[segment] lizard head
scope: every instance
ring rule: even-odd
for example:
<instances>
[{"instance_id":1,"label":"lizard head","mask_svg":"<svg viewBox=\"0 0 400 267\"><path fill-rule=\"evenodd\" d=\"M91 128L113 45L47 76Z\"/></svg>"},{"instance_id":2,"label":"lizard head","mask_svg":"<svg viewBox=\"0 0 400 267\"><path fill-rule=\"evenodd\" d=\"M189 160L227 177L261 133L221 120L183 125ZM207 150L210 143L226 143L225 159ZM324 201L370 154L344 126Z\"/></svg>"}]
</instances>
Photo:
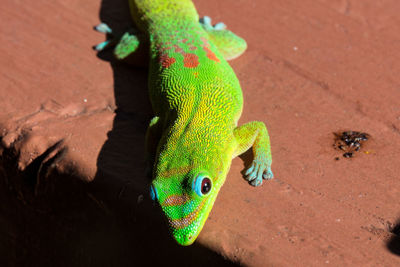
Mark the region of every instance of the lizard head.
<instances>
[{"instance_id":1,"label":"lizard head","mask_svg":"<svg viewBox=\"0 0 400 267\"><path fill-rule=\"evenodd\" d=\"M198 170L191 170L183 175L176 174L172 177L155 179L150 188L150 193L152 198L159 203L167 219L171 233L178 244L185 246L191 245L195 240L201 231L211 210L220 189L224 180L221 176L217 177L209 172ZM184 173L184 170L179 171ZM222 175L221 171L219 174Z\"/></svg>"}]
</instances>

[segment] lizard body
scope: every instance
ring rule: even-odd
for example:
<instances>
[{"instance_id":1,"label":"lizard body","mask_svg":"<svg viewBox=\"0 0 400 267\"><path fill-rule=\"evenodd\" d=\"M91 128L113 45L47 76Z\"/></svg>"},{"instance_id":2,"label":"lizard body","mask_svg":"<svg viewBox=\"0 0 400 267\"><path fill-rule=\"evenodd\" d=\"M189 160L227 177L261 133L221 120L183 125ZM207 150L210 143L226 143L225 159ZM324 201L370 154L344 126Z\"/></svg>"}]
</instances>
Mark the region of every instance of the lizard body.
<instances>
[{"instance_id":1,"label":"lizard body","mask_svg":"<svg viewBox=\"0 0 400 267\"><path fill-rule=\"evenodd\" d=\"M251 122L238 127L237 123L242 111L243 99L239 81L226 60L239 56L246 48L245 41L228 30L221 23L212 26L207 16L200 23L197 12L191 0L129 0L132 18L140 32L124 34L115 41L109 40L97 46L98 51L112 44L116 45L114 53L117 58L124 59L139 51L141 45L148 44L149 62L149 90L150 98L155 115L150 124L146 136L146 144L147 158L152 167L151 195L160 205L168 221L172 234L177 242L182 245L189 245L193 243L203 227L220 189L225 181L232 159L252 147L254 159L245 174L252 185L257 186L261 184L263 179L271 179L273 175L270 168L272 160L267 129L262 122ZM112 30L102 23L97 29L110 34Z\"/></svg>"}]
</instances>

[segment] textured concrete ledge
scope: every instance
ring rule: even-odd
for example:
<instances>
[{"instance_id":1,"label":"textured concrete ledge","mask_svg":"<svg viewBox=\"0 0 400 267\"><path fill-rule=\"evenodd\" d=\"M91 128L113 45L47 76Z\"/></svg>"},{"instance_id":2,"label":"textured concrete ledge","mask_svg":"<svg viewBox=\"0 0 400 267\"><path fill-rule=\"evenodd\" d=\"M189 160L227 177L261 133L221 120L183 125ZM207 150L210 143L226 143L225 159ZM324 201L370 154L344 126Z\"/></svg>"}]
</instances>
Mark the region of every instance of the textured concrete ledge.
<instances>
[{"instance_id":1,"label":"textured concrete ledge","mask_svg":"<svg viewBox=\"0 0 400 267\"><path fill-rule=\"evenodd\" d=\"M400 25L397 11L400 7L398 1L329 1L325 0L285 1L194 1L201 15L210 15L215 22L222 21L248 41L248 51L232 63L244 90L245 106L241 122L260 120L266 122L272 138L274 180L258 188L252 188L243 179L240 172L248 155L233 161L229 177L218 198L209 220L194 247L180 248L171 241L157 211L146 197L148 181L144 177L143 140L151 110L147 95L147 71L114 62L108 52L97 55L90 48L105 39L91 28L101 20L118 30L131 27L126 0L96 2L36 1L32 3L6 0L0 10L0 139L0 199L2 203L0 221L0 263L4 266L40 265L49 266L123 266L134 263L214 266L242 264L248 266L319 266L327 263L337 265L373 265L396 266L400 264L398 220L400 216L400 167L398 163L400 147L400 60L398 50ZM333 149L334 131L355 130L368 132L372 137L365 148L353 158L346 159Z\"/></svg>"}]
</instances>

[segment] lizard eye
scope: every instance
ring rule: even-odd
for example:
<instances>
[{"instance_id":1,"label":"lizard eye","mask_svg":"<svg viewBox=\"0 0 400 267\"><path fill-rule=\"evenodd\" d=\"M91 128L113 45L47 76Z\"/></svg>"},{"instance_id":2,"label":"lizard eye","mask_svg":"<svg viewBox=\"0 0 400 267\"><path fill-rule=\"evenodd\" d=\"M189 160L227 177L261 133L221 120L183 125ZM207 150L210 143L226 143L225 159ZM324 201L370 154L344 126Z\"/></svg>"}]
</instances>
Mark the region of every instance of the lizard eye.
<instances>
[{"instance_id":1,"label":"lizard eye","mask_svg":"<svg viewBox=\"0 0 400 267\"><path fill-rule=\"evenodd\" d=\"M203 196L206 195L211 191L212 185L211 179L207 177L203 176L200 176L196 178L194 182L194 190L199 196Z\"/></svg>"}]
</instances>

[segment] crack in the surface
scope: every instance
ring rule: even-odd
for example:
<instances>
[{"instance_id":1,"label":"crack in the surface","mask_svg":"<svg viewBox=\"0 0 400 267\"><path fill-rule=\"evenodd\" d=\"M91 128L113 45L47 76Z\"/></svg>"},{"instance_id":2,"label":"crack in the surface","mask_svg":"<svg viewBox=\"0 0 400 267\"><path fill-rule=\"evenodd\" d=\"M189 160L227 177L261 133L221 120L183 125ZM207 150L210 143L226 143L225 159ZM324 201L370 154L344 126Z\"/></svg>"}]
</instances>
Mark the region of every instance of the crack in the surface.
<instances>
[{"instance_id":1,"label":"crack in the surface","mask_svg":"<svg viewBox=\"0 0 400 267\"><path fill-rule=\"evenodd\" d=\"M284 66L289 69L293 72L307 80L311 81L312 83L325 90L329 90L330 89L329 85L325 82L317 79L313 77L313 75L305 70L294 64L286 60L282 60Z\"/></svg>"},{"instance_id":2,"label":"crack in the surface","mask_svg":"<svg viewBox=\"0 0 400 267\"><path fill-rule=\"evenodd\" d=\"M332 91L327 83L323 81L316 79L312 74L296 65L286 60L282 59L277 62L282 62L284 66L293 72L297 75L307 80L328 92L332 96L338 100L351 106L351 107L355 107L354 110L363 117L367 117L381 123L387 127L393 130L394 133L400 135L400 130L393 122L369 116L365 110L363 110L363 105L358 101L352 101L341 95Z\"/></svg>"},{"instance_id":3,"label":"crack in the surface","mask_svg":"<svg viewBox=\"0 0 400 267\"><path fill-rule=\"evenodd\" d=\"M31 129L34 126L49 122L64 120L65 121L74 118L86 116L90 116L104 112L115 112L115 107L109 104L104 107L99 108L88 111L85 107L81 112L79 112L73 115L61 115L53 111L44 108L42 103L40 109L26 115L20 118L15 120L16 126L15 124L13 128L9 129L3 126L2 132L0 133L0 137L3 137L11 133L18 133L18 137L10 144L12 145L21 139L25 135L27 130ZM41 113L42 112L47 112L55 116L39 120L28 123L26 121L30 119Z\"/></svg>"}]
</instances>

